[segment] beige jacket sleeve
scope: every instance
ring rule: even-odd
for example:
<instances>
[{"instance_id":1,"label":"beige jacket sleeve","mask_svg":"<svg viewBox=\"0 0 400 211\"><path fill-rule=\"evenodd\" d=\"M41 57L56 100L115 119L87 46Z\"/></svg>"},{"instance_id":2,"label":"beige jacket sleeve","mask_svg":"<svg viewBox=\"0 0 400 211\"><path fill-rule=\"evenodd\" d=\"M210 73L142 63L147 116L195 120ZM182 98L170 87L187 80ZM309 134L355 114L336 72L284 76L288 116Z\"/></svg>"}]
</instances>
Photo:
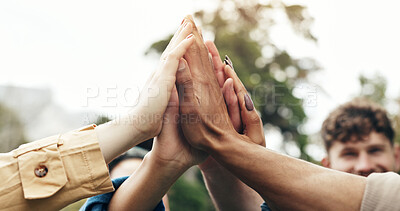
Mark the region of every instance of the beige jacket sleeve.
<instances>
[{"instance_id":1,"label":"beige jacket sleeve","mask_svg":"<svg viewBox=\"0 0 400 211\"><path fill-rule=\"evenodd\" d=\"M400 210L400 175L392 172L386 173L374 173L367 177L367 183L362 202L361 211L385 211Z\"/></svg>"},{"instance_id":2,"label":"beige jacket sleeve","mask_svg":"<svg viewBox=\"0 0 400 211\"><path fill-rule=\"evenodd\" d=\"M113 191L113 187L108 173L108 169L100 150L96 133L94 129L96 125L91 125L62 135L54 136L43 139L23 145L16 149L8 153L0 154L0 210L57 210L77 200L95 195Z\"/></svg>"}]
</instances>

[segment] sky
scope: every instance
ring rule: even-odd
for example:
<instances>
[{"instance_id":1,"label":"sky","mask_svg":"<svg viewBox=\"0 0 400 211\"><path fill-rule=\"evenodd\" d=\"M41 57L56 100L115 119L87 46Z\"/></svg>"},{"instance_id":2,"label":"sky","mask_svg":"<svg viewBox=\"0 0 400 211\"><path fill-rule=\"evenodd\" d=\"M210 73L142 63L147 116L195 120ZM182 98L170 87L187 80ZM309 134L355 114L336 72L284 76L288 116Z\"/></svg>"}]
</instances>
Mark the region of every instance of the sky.
<instances>
[{"instance_id":1,"label":"sky","mask_svg":"<svg viewBox=\"0 0 400 211\"><path fill-rule=\"evenodd\" d=\"M209 0L153 0L141 1L135 0L103 1L95 0L81 1L0 1L0 85L8 85L38 88L48 88L53 91L56 102L66 109L74 111L89 109L99 111L112 118L127 111L138 95L148 76L157 66L158 58L143 54L152 43L175 31L186 14L191 14L199 9L215 7L215 1ZM317 43L308 42L294 34L285 18L277 17L278 24L271 32L271 37L280 48L285 49L295 57L311 57L317 60L323 69L311 75L310 79L311 83L317 85L316 103L305 108L309 118L304 130L310 134L318 132L323 121L332 109L349 100L359 92L358 77L361 73L371 77L378 72L388 80L388 97L400 97L398 56L400 31L398 26L400 2L385 0L380 1L360 0L347 1L343 0L327 1L310 0L300 2L308 8L309 13L315 20L311 28L314 35L318 39ZM300 3L293 0L287 3Z\"/></svg>"}]
</instances>

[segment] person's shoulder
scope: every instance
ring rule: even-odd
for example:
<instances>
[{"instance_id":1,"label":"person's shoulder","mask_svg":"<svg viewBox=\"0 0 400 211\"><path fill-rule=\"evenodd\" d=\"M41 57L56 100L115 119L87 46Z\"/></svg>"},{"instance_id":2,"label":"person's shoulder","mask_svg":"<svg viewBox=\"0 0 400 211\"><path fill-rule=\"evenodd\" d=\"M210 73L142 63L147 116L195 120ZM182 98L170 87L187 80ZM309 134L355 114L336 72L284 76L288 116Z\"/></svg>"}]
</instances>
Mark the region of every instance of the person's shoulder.
<instances>
[{"instance_id":1,"label":"person's shoulder","mask_svg":"<svg viewBox=\"0 0 400 211\"><path fill-rule=\"evenodd\" d=\"M361 210L397 210L400 205L400 195L398 194L400 191L400 177L397 173L391 172L385 173L374 173L368 176L361 207Z\"/></svg>"},{"instance_id":2,"label":"person's shoulder","mask_svg":"<svg viewBox=\"0 0 400 211\"><path fill-rule=\"evenodd\" d=\"M95 196L88 199L84 205L80 208L80 211L104 211L108 210L108 206L115 192L122 184L128 177L129 176L124 176L126 177L123 177L112 179L112 182L115 190L112 192ZM162 201L161 200L153 210L154 211L165 211L165 207Z\"/></svg>"},{"instance_id":3,"label":"person's shoulder","mask_svg":"<svg viewBox=\"0 0 400 211\"><path fill-rule=\"evenodd\" d=\"M394 172L388 172L384 173L374 173L370 174L367 178L367 181L366 190L368 190L372 188L375 189L386 189L390 188L392 190L399 190L400 192L400 175Z\"/></svg>"},{"instance_id":4,"label":"person's shoulder","mask_svg":"<svg viewBox=\"0 0 400 211\"><path fill-rule=\"evenodd\" d=\"M115 190L112 192L107 193L91 197L86 202L80 209L80 211L100 211L107 210L108 205L115 192L128 177L128 176L124 177L123 177L112 179L112 183L114 187Z\"/></svg>"},{"instance_id":5,"label":"person's shoulder","mask_svg":"<svg viewBox=\"0 0 400 211\"><path fill-rule=\"evenodd\" d=\"M383 181L392 180L394 181L399 180L400 182L400 175L394 172L387 172L383 173L373 173L371 174L367 177L367 181L372 180L385 180Z\"/></svg>"}]
</instances>

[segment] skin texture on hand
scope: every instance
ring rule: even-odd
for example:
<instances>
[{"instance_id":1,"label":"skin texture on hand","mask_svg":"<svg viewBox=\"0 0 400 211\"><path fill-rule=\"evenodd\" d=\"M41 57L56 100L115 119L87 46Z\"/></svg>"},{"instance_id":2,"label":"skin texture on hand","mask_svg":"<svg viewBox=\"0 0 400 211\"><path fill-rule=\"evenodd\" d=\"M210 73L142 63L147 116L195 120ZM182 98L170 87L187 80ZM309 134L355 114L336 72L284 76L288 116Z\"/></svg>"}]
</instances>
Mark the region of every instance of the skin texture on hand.
<instances>
[{"instance_id":1,"label":"skin texture on hand","mask_svg":"<svg viewBox=\"0 0 400 211\"><path fill-rule=\"evenodd\" d=\"M215 75L217 79L219 85L222 90L223 95L228 109L229 116L234 127L237 132L242 133L242 126L238 101L233 85L233 80L227 77L224 72L225 64L221 61L220 56L218 50L215 45L212 41L206 41L205 44L207 47L210 54L211 58L214 68Z\"/></svg>"},{"instance_id":2,"label":"skin texture on hand","mask_svg":"<svg viewBox=\"0 0 400 211\"><path fill-rule=\"evenodd\" d=\"M186 39L191 33L193 29L191 22L186 22L181 25L163 53L161 57L159 66L152 76L147 82L140 95L139 103L134 109L131 116L139 123L133 125L145 135L147 135L146 139L154 137L160 133L162 125L163 116L171 95L173 89L175 85L176 74L178 67L178 65L183 53L190 47L193 41L192 38ZM186 44L183 48L178 46Z\"/></svg>"},{"instance_id":3,"label":"skin texture on hand","mask_svg":"<svg viewBox=\"0 0 400 211\"><path fill-rule=\"evenodd\" d=\"M164 115L162 130L159 136L155 138L154 146L152 150L152 154L158 159L164 162L174 163L177 167L185 170L204 161L209 155L205 152L197 149L191 146L186 140L183 134L179 125L179 103L178 94L176 88L174 87L171 97L170 102ZM180 60L182 65L185 69L187 65L183 58ZM183 68L177 71L185 71Z\"/></svg>"},{"instance_id":4,"label":"skin texture on hand","mask_svg":"<svg viewBox=\"0 0 400 211\"><path fill-rule=\"evenodd\" d=\"M143 162L139 167L121 186L114 195L109 205L109 210L152 210L162 198L173 183L190 167L205 160L208 154L192 147L186 141L180 131L178 123L179 103L177 91L173 81L169 100L164 111L160 127L161 133L156 137L152 151L146 156ZM183 22L174 37L165 51L167 52L171 49L178 48L184 43L193 43L193 37L179 34L185 33L185 29L181 30L182 26L191 33L191 22ZM187 65L182 58L184 53L188 48L189 44L179 48L185 51L179 51L178 63L175 68L179 71L184 71ZM171 59L169 54L163 54L161 63L164 64L164 60ZM154 102L156 107L160 107L160 103ZM155 80L155 83L161 81Z\"/></svg>"},{"instance_id":5,"label":"skin texture on hand","mask_svg":"<svg viewBox=\"0 0 400 211\"><path fill-rule=\"evenodd\" d=\"M227 131L235 131L229 118L220 87L214 72L213 66L209 57L208 51L190 16L186 19L193 23L194 28L193 33L195 36L195 43L189 48L184 57L188 64L188 68L184 71L177 71L177 87L179 95L181 125L184 135L191 145L199 149L206 151Z\"/></svg>"},{"instance_id":6,"label":"skin texture on hand","mask_svg":"<svg viewBox=\"0 0 400 211\"><path fill-rule=\"evenodd\" d=\"M238 97L244 131L243 135L229 131L221 138L227 141L221 141L219 147L211 148L210 153L219 163L259 193L272 209L291 210L359 210L365 186L365 178L360 177L323 168L297 159L275 153L266 149L262 146L265 141L261 122L243 85L231 67L227 65L224 70L226 77L232 78L234 87Z\"/></svg>"},{"instance_id":7,"label":"skin texture on hand","mask_svg":"<svg viewBox=\"0 0 400 211\"><path fill-rule=\"evenodd\" d=\"M142 142L159 134L161 130L163 117L165 111L171 95L172 90L175 85L176 74L179 62L182 57L187 50L194 42L194 37L189 37L193 30L191 22L186 22L180 26L164 52L160 60L159 66L148 80L144 88L140 94L139 102L126 116L119 118L98 127L96 129L101 150L107 163L130 148Z\"/></svg>"},{"instance_id":8,"label":"skin texture on hand","mask_svg":"<svg viewBox=\"0 0 400 211\"><path fill-rule=\"evenodd\" d=\"M240 180L210 156L205 162L199 165L207 188L214 204L218 210L223 211L227 210L232 211L239 210L237 211L246 210L260 210L260 204L264 201L259 194ZM205 43L209 51L214 67L214 71L222 91L231 121L235 129L238 133L242 133L243 131L238 100L236 93L233 86L233 78L227 78L224 73L225 65L221 60L217 49L213 42L207 40Z\"/></svg>"}]
</instances>

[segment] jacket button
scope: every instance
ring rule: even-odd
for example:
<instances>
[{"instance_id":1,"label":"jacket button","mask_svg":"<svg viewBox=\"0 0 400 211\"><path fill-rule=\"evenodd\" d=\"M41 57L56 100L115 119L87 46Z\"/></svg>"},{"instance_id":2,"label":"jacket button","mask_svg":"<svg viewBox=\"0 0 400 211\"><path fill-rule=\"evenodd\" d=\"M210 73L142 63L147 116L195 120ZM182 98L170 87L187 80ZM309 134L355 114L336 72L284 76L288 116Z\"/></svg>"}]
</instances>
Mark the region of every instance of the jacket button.
<instances>
[{"instance_id":1,"label":"jacket button","mask_svg":"<svg viewBox=\"0 0 400 211\"><path fill-rule=\"evenodd\" d=\"M34 171L35 175L38 177L43 177L47 175L48 171L47 167L43 165L39 165Z\"/></svg>"}]
</instances>

